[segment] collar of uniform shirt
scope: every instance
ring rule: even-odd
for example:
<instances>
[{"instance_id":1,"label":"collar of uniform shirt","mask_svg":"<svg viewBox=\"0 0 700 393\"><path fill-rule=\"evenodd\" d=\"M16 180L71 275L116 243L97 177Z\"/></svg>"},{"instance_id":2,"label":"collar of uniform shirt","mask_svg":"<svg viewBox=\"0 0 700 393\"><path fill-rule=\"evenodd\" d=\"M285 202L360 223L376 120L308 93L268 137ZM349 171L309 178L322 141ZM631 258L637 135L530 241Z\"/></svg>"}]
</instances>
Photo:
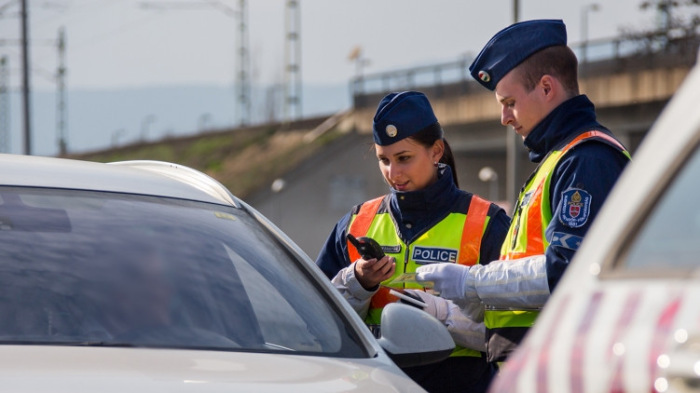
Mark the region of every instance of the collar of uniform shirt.
<instances>
[{"instance_id":1,"label":"collar of uniform shirt","mask_svg":"<svg viewBox=\"0 0 700 393\"><path fill-rule=\"evenodd\" d=\"M392 189L391 202L391 210L398 223L403 225L407 222L411 222L414 229L417 230L430 223L434 222L436 218L440 218L447 212L458 197L460 193L453 181L451 168L441 163L438 181L422 190L405 192L399 192Z\"/></svg>"},{"instance_id":2,"label":"collar of uniform shirt","mask_svg":"<svg viewBox=\"0 0 700 393\"><path fill-rule=\"evenodd\" d=\"M586 130L603 127L597 121L593 103L584 95L579 95L564 102L547 115L531 132L524 140L525 146L530 150L529 157L532 162L541 162L548 153L574 134Z\"/></svg>"}]
</instances>

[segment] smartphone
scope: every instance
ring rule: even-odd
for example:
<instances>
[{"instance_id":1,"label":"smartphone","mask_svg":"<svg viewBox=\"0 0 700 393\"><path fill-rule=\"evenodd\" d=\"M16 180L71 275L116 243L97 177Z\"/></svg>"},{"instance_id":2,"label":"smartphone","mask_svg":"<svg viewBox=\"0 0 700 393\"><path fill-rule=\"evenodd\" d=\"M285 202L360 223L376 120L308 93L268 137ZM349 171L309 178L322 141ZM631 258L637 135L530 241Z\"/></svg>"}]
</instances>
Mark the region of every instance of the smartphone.
<instances>
[{"instance_id":1,"label":"smartphone","mask_svg":"<svg viewBox=\"0 0 700 393\"><path fill-rule=\"evenodd\" d=\"M390 294L399 298L401 302L407 304L423 309L426 305L421 299L412 295L392 289L390 289L389 292Z\"/></svg>"},{"instance_id":2,"label":"smartphone","mask_svg":"<svg viewBox=\"0 0 700 393\"><path fill-rule=\"evenodd\" d=\"M347 238L352 245L356 248L358 252L364 260L376 259L379 260L385 256L383 250L379 244L373 239L369 237L365 237L355 238L352 234L348 233Z\"/></svg>"}]
</instances>

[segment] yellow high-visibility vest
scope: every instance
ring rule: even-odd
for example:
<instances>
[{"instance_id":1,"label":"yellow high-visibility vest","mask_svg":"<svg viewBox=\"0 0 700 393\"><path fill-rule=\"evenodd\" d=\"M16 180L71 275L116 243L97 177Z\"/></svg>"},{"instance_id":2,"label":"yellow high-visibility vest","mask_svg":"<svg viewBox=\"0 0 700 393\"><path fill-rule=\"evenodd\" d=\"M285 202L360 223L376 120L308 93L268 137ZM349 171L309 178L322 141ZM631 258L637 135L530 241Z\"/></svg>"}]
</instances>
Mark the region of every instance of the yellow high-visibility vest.
<instances>
[{"instance_id":1,"label":"yellow high-visibility vest","mask_svg":"<svg viewBox=\"0 0 700 393\"><path fill-rule=\"evenodd\" d=\"M386 255L394 257L396 261L395 274L381 284L386 283L405 273L414 273L419 266L429 263L447 262L471 265L479 263L480 246L483 235L490 219L488 213L491 203L473 195L466 212L451 212L442 220L424 232L410 244L405 244L399 235L389 211L389 196L380 197L364 203L356 214L352 215L347 232L352 234L356 237L365 236L371 237L381 245ZM399 300L390 294L386 287L380 286L378 292L372 297L365 321L369 326L376 326L380 324L382 310L386 304ZM468 356L481 357L480 352L458 346L450 356ZM348 243L349 260L354 262L361 257L352 245ZM416 289L425 289L417 284L404 284L405 288Z\"/></svg>"},{"instance_id":2,"label":"yellow high-visibility vest","mask_svg":"<svg viewBox=\"0 0 700 393\"><path fill-rule=\"evenodd\" d=\"M511 260L544 254L549 244L544 233L552 218L552 212L550 204L550 184L555 167L564 155L575 146L585 141L593 139L602 140L617 148L630 159L629 152L613 137L603 132L594 130L582 133L560 149L551 151L528 181L519 196L515 213L501 250L500 260ZM484 317L485 328L490 329L509 327L531 327L540 312L535 310L492 310L486 309Z\"/></svg>"}]
</instances>

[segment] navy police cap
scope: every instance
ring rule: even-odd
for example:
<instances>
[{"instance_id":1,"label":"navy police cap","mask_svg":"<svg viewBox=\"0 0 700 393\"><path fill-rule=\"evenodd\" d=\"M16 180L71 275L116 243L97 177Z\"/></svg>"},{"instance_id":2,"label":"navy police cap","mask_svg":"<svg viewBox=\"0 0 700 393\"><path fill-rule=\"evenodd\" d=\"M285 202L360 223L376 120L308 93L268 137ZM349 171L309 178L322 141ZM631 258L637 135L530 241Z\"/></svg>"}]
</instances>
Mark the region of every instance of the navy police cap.
<instances>
[{"instance_id":1,"label":"navy police cap","mask_svg":"<svg viewBox=\"0 0 700 393\"><path fill-rule=\"evenodd\" d=\"M382 146L390 145L414 134L428 127L438 123L437 119L427 98L423 93L412 91L405 91L389 94L382 99L379 104L373 122L373 134L375 143Z\"/></svg>"},{"instance_id":2,"label":"navy police cap","mask_svg":"<svg viewBox=\"0 0 700 393\"><path fill-rule=\"evenodd\" d=\"M481 84L490 90L494 90L499 81L510 71L531 55L548 47L567 44L567 37L566 28L562 20L531 20L514 24L500 31L486 44L469 68L471 75Z\"/></svg>"}]
</instances>

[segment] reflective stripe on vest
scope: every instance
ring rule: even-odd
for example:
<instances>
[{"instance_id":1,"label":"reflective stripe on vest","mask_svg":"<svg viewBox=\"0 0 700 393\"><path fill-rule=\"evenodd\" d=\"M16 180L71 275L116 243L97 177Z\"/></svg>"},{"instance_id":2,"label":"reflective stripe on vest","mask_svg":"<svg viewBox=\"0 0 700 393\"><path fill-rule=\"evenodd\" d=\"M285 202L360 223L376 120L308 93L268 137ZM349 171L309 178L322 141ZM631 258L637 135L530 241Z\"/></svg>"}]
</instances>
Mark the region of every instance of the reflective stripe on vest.
<instances>
[{"instance_id":1,"label":"reflective stripe on vest","mask_svg":"<svg viewBox=\"0 0 700 393\"><path fill-rule=\"evenodd\" d=\"M385 248L385 253L396 258L396 267L394 275L385 282L392 280L401 274L414 272L417 267L427 262L420 263L425 259L438 258L442 262L452 262L467 265L473 265L479 262L480 245L490 218L488 214L491 203L473 195L466 214L453 212L422 234L410 244L404 244L400 238L388 211L388 199L386 208L380 212L385 196L364 203L351 221L347 231L357 237L370 236ZM365 322L371 325L379 325L381 320L381 311L386 304L399 300L390 294L386 287L380 286L379 290L373 295ZM457 347L451 356L481 356L480 352L465 348ZM348 242L348 254L353 263L361 257ZM417 284L405 284L404 288L425 289Z\"/></svg>"},{"instance_id":2,"label":"reflective stripe on vest","mask_svg":"<svg viewBox=\"0 0 700 393\"><path fill-rule=\"evenodd\" d=\"M484 326L490 329L501 327L530 327L534 325L535 320L539 313L537 310L521 310L503 311L485 310L484 315Z\"/></svg>"},{"instance_id":3,"label":"reflective stripe on vest","mask_svg":"<svg viewBox=\"0 0 700 393\"><path fill-rule=\"evenodd\" d=\"M578 144L593 138L607 142L621 151L627 158L631 157L624 147L613 137L603 132L594 130L580 134L559 150L551 151L528 181L519 196L512 222L501 250L500 260L511 260L544 254L549 244L545 234L546 229L552 218L549 194L551 179L554 169L565 153ZM498 311L486 309L484 319L485 325L487 329L503 327L528 327L532 325L538 313L537 311Z\"/></svg>"},{"instance_id":4,"label":"reflective stripe on vest","mask_svg":"<svg viewBox=\"0 0 700 393\"><path fill-rule=\"evenodd\" d=\"M364 236L370 227L375 216L379 209L381 204L384 199L384 196L382 196L366 202L362 204L358 213L347 231L357 237ZM361 258L360 257L359 253L353 245L348 240L347 245L348 253L350 258L349 261L353 262Z\"/></svg>"},{"instance_id":5,"label":"reflective stripe on vest","mask_svg":"<svg viewBox=\"0 0 700 393\"><path fill-rule=\"evenodd\" d=\"M583 141L593 138L601 139L613 145L629 158L629 154L619 142L609 135L599 131L589 131L579 135L561 149L552 151L540 165L521 192L517 204L515 213L501 251L500 259L505 260L517 259L536 255L543 254L549 245L545 235L545 231L552 217L549 195L549 189L554 168L566 152Z\"/></svg>"}]
</instances>

